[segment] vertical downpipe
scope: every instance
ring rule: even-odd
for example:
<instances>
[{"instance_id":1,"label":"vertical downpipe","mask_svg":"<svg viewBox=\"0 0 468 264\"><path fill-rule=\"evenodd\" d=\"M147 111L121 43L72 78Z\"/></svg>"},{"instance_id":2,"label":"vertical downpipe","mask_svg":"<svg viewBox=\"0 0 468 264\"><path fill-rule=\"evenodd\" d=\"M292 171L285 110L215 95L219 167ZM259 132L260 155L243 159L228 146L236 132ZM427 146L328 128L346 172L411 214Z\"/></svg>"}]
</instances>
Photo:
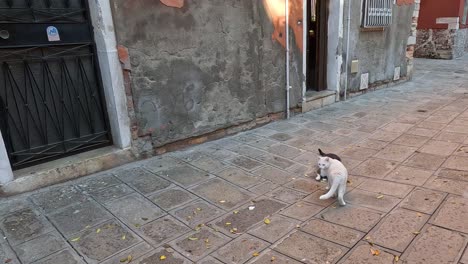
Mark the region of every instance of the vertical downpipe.
<instances>
[{"instance_id":1,"label":"vertical downpipe","mask_svg":"<svg viewBox=\"0 0 468 264\"><path fill-rule=\"evenodd\" d=\"M289 119L290 117L290 87L289 64L290 60L289 51L289 6L289 0L286 0L285 3L286 23L285 23L286 43L286 118Z\"/></svg>"},{"instance_id":2,"label":"vertical downpipe","mask_svg":"<svg viewBox=\"0 0 468 264\"><path fill-rule=\"evenodd\" d=\"M308 27L309 19L307 16L307 1L311 1L309 0L303 0L303 15L302 22L303 32L302 59L302 104L303 108L306 101L306 88L307 68L307 49Z\"/></svg>"},{"instance_id":3,"label":"vertical downpipe","mask_svg":"<svg viewBox=\"0 0 468 264\"><path fill-rule=\"evenodd\" d=\"M349 62L350 36L350 32L351 12L351 0L349 0L348 3L347 22L347 30L346 51L345 78L345 82L344 99L346 102L347 98L347 94L349 78L348 73Z\"/></svg>"}]
</instances>

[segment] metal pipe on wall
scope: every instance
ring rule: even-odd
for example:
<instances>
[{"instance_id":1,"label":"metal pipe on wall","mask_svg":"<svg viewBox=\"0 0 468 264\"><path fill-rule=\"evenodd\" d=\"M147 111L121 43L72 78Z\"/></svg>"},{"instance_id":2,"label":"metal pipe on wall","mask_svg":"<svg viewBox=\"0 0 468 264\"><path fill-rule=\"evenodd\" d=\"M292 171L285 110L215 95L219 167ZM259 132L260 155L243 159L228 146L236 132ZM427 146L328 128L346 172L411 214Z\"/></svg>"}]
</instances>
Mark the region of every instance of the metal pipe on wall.
<instances>
[{"instance_id":1,"label":"metal pipe on wall","mask_svg":"<svg viewBox=\"0 0 468 264\"><path fill-rule=\"evenodd\" d=\"M290 117L290 86L289 65L290 61L289 52L289 6L289 0L285 0L285 17L286 21L285 25L286 41L286 118L289 119Z\"/></svg>"},{"instance_id":2,"label":"metal pipe on wall","mask_svg":"<svg viewBox=\"0 0 468 264\"><path fill-rule=\"evenodd\" d=\"M345 73L345 79L344 100L347 100L347 96L348 84L349 80L348 75L349 69L348 71L349 64L349 60L350 38L350 34L351 10L351 0L349 0L348 3L347 22L347 35L346 46Z\"/></svg>"},{"instance_id":3,"label":"metal pipe on wall","mask_svg":"<svg viewBox=\"0 0 468 264\"><path fill-rule=\"evenodd\" d=\"M309 0L304 0L302 1L303 5L303 19L302 17L303 36L302 55L303 53L302 60L302 103L303 107L306 101L306 86L307 64L307 39L308 27L309 19L307 16L307 1L311 1Z\"/></svg>"}]
</instances>

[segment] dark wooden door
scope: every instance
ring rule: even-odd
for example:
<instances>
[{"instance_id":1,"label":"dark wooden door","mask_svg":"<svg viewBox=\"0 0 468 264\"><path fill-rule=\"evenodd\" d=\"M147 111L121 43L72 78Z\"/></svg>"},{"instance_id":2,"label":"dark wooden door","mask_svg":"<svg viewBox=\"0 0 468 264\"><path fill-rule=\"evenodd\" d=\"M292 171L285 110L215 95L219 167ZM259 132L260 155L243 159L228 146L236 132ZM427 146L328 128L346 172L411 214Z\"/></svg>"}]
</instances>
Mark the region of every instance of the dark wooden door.
<instances>
[{"instance_id":1,"label":"dark wooden door","mask_svg":"<svg viewBox=\"0 0 468 264\"><path fill-rule=\"evenodd\" d=\"M307 54L307 90L312 91L316 91L327 90L326 84L327 45L328 9L329 0L308 0L308 25Z\"/></svg>"}]
</instances>

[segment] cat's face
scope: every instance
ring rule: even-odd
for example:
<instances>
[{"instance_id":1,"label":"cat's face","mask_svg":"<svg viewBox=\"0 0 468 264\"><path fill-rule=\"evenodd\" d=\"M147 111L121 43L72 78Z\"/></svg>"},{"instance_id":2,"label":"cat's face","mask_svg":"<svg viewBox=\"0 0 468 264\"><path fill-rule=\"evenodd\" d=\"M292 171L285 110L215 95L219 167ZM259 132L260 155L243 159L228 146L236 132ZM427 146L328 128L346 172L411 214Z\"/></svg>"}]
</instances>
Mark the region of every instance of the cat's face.
<instances>
[{"instance_id":1,"label":"cat's face","mask_svg":"<svg viewBox=\"0 0 468 264\"><path fill-rule=\"evenodd\" d=\"M318 167L321 169L325 169L329 168L330 164L330 160L329 157L320 157L318 161Z\"/></svg>"}]
</instances>

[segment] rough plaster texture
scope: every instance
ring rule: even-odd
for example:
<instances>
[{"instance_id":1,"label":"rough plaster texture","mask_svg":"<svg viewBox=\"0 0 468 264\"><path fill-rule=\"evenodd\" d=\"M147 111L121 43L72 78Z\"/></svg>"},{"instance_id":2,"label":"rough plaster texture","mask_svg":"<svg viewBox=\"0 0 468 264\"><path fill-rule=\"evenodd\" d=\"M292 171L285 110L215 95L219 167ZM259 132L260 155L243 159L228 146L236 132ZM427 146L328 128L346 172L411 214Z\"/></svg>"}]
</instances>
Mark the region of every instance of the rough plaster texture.
<instances>
[{"instance_id":1,"label":"rough plaster texture","mask_svg":"<svg viewBox=\"0 0 468 264\"><path fill-rule=\"evenodd\" d=\"M128 48L130 57L132 90L139 135L151 135L153 147L157 147L178 140L211 132L215 130L249 121L268 114L285 110L285 53L283 47L270 39L274 30L260 1L243 0L239 1L224 1L214 0L186 2L182 8L172 8L164 5L157 1L145 1L113 0L114 22L117 34L118 44ZM293 50L291 68L291 107L297 105L302 98L300 77L301 63L297 62L301 57L300 53ZM293 42L291 48L296 46Z\"/></svg>"},{"instance_id":2,"label":"rough plaster texture","mask_svg":"<svg viewBox=\"0 0 468 264\"><path fill-rule=\"evenodd\" d=\"M425 58L448 59L460 58L464 54L464 50L467 44L467 29L429 29L427 30L419 29L417 33L417 42L415 50L415 57Z\"/></svg>"},{"instance_id":3,"label":"rough plaster texture","mask_svg":"<svg viewBox=\"0 0 468 264\"><path fill-rule=\"evenodd\" d=\"M362 11L361 1L353 1L351 19L350 50L350 60L359 60L359 72L349 76L349 83L348 92L354 92L359 91L361 76L362 73L369 73L369 85L393 81L394 71L395 67L401 67L401 77L407 76L407 63L406 52L408 40L411 30L411 26L415 5L395 5L393 11L393 22L391 26L382 31L374 31L370 32L361 30L361 9ZM345 19L344 28L348 27L346 19L347 12L345 12ZM345 57L346 47L343 47L343 57ZM347 10L347 4L350 2L346 2L344 10Z\"/></svg>"}]
</instances>

